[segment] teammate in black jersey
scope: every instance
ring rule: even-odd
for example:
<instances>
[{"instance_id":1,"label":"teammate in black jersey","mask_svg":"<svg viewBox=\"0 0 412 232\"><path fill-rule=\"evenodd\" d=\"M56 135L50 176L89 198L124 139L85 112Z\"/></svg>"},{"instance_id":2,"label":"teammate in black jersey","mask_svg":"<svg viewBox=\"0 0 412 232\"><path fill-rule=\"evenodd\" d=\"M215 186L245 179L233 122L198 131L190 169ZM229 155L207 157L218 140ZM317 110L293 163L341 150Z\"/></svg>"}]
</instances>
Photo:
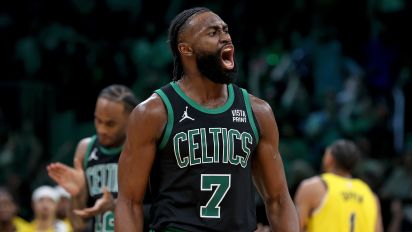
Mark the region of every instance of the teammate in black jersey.
<instances>
[{"instance_id":1,"label":"teammate in black jersey","mask_svg":"<svg viewBox=\"0 0 412 232\"><path fill-rule=\"evenodd\" d=\"M136 107L130 116L126 142L119 161L119 194L116 206L116 232L143 231L143 213L142 204L148 180L153 201L150 215L152 231L254 231L256 226L253 182L264 200L270 225L273 231L298 231L298 218L287 188L281 157L278 150L278 130L272 110L267 103L249 94L232 83L235 73L234 48L228 30L228 26L216 14L205 8L192 8L181 13L172 21L169 31L169 39L175 62L173 82L155 91L153 95Z\"/></svg>"},{"instance_id":2,"label":"teammate in black jersey","mask_svg":"<svg viewBox=\"0 0 412 232\"><path fill-rule=\"evenodd\" d=\"M93 217L92 230L96 232L114 232L114 200L117 196L118 187L117 180L117 165L121 150L125 141L128 118L131 112L138 102L130 89L122 85L111 85L102 90L97 100L95 111L95 121L96 135L82 139L79 143L76 150L74 158L74 168L69 167L61 163L53 163L48 166L48 175L71 194L71 204L75 214L70 216L75 231L79 231L83 230L85 226L84 219Z\"/></svg>"}]
</instances>

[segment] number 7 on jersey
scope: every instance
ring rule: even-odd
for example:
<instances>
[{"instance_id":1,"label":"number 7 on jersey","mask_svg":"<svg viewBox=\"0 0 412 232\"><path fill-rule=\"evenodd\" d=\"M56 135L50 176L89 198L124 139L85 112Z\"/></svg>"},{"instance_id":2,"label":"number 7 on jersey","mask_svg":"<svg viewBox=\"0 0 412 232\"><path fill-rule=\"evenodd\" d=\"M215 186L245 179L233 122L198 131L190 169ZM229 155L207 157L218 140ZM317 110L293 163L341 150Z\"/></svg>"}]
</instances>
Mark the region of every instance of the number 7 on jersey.
<instances>
[{"instance_id":1,"label":"number 7 on jersey","mask_svg":"<svg viewBox=\"0 0 412 232\"><path fill-rule=\"evenodd\" d=\"M220 218L220 204L223 199L231 186L231 174L201 174L201 191L212 191L214 186L216 188L206 205L200 207L200 217L205 218Z\"/></svg>"}]
</instances>

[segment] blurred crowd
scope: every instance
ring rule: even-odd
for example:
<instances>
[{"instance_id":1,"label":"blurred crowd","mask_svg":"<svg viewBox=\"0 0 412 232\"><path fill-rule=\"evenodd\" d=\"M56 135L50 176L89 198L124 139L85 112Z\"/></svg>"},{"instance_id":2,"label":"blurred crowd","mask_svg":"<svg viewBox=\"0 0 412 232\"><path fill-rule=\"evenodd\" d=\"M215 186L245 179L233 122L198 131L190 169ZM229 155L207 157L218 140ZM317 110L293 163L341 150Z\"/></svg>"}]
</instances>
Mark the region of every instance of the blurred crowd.
<instances>
[{"instance_id":1,"label":"blurred crowd","mask_svg":"<svg viewBox=\"0 0 412 232\"><path fill-rule=\"evenodd\" d=\"M363 1L323 0L263 1L208 1L203 4L218 13L227 22L235 45L238 70L238 84L271 104L278 123L280 135L280 150L283 157L289 186L292 196L301 180L321 172L321 159L325 146L339 138L353 139L363 152L363 161L354 174L365 180L378 195L382 203L385 228L397 231L411 229L412 221L412 94L412 34L407 30L408 22L412 22L411 2L404 0L373 0ZM19 206L19 215L29 221L36 218L36 210L31 207L38 186L55 184L46 175L45 165L56 160L71 164L76 140L93 133L93 111L97 93L105 86L115 83L129 85L138 97L145 98L155 89L171 80L172 61L167 42L167 27L173 16L182 9L201 4L197 1L171 1L160 4L155 1L129 0L95 0L33 1L1 1L0 6L0 60L1 70L0 95L0 185L8 188L12 197ZM56 203L57 198L48 196Z\"/></svg>"},{"instance_id":2,"label":"blurred crowd","mask_svg":"<svg viewBox=\"0 0 412 232\"><path fill-rule=\"evenodd\" d=\"M66 232L72 232L72 227L69 220L70 200L70 196L62 187L58 186L53 187L45 185L35 189L31 197L32 201L33 219L29 222L19 216L18 211L19 207L12 194L13 193L6 188L0 188L0 231L5 232L26 232L43 231Z\"/></svg>"}]
</instances>

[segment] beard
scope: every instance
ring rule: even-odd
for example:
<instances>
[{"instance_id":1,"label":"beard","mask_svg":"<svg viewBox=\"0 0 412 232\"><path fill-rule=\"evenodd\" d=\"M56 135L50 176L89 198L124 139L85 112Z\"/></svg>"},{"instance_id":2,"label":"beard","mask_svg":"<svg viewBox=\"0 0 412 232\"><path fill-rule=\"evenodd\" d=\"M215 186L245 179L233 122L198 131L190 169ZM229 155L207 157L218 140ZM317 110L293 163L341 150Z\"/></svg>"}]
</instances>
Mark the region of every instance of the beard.
<instances>
[{"instance_id":1,"label":"beard","mask_svg":"<svg viewBox=\"0 0 412 232\"><path fill-rule=\"evenodd\" d=\"M235 79L236 69L236 64L233 69L229 70L225 69L222 65L221 56L221 50L216 51L218 52L213 53L199 52L196 58L196 61L199 72L214 83L222 84L226 84L233 83Z\"/></svg>"}]
</instances>

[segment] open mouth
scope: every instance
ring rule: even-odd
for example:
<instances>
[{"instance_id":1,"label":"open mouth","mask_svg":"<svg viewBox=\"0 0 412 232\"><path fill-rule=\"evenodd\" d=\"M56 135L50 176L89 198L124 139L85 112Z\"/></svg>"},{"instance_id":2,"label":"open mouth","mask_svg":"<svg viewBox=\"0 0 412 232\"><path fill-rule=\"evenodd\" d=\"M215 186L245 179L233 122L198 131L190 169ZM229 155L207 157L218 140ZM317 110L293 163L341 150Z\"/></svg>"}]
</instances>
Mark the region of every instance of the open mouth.
<instances>
[{"instance_id":1,"label":"open mouth","mask_svg":"<svg viewBox=\"0 0 412 232\"><path fill-rule=\"evenodd\" d=\"M230 70L234 68L234 46L230 44L229 45L225 45L221 50L221 55L222 65L223 65L225 69Z\"/></svg>"}]
</instances>

